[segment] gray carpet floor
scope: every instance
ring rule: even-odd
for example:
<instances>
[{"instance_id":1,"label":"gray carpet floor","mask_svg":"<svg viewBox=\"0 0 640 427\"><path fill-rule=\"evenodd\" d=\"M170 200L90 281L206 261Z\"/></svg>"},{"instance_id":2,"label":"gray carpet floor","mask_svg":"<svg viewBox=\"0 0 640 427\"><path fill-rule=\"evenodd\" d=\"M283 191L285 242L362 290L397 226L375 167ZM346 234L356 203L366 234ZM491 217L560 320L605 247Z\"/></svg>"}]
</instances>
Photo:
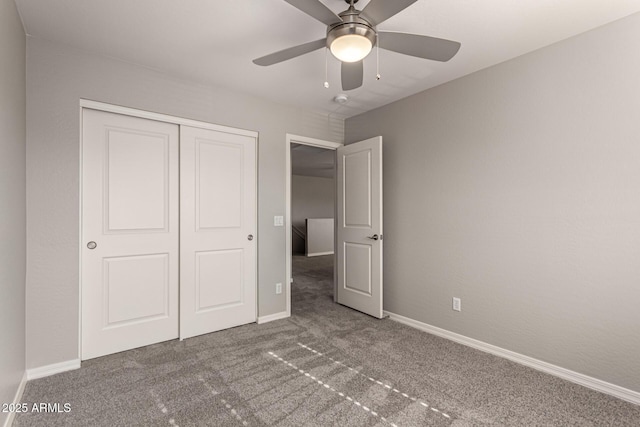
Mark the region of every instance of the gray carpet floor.
<instances>
[{"instance_id":1,"label":"gray carpet floor","mask_svg":"<svg viewBox=\"0 0 640 427\"><path fill-rule=\"evenodd\" d=\"M640 407L386 319L378 320L333 303L332 260L331 256L311 258L294 257L294 279L291 318L258 325L252 324L181 341L175 340L83 362L81 369L28 382L23 399L24 403L50 403L69 404L70 412L30 412L17 415L14 426L441 426L640 426Z\"/></svg>"}]
</instances>

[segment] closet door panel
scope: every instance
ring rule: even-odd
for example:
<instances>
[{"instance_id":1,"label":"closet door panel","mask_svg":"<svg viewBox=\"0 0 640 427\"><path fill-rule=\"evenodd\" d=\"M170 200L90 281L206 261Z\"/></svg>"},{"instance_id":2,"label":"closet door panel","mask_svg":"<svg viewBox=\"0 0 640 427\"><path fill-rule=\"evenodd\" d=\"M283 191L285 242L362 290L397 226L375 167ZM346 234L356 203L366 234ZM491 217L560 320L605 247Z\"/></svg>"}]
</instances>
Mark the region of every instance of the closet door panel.
<instances>
[{"instance_id":1,"label":"closet door panel","mask_svg":"<svg viewBox=\"0 0 640 427\"><path fill-rule=\"evenodd\" d=\"M181 131L181 234L180 238L181 256L181 310L180 333L181 339L256 321L256 138L219 131L182 126Z\"/></svg>"},{"instance_id":2,"label":"closet door panel","mask_svg":"<svg viewBox=\"0 0 640 427\"><path fill-rule=\"evenodd\" d=\"M83 109L82 218L81 276L82 302L82 360L88 359L175 338L178 334L179 225L178 210L179 129L178 125L88 109Z\"/></svg>"}]
</instances>

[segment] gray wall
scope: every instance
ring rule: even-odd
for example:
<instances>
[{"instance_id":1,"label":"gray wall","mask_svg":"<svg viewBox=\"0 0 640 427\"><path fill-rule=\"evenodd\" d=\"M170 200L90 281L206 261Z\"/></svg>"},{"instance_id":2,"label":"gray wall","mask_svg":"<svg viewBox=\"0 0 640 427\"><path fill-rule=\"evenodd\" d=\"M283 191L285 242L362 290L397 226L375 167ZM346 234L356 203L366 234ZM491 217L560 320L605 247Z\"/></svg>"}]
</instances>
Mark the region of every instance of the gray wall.
<instances>
[{"instance_id":1,"label":"gray wall","mask_svg":"<svg viewBox=\"0 0 640 427\"><path fill-rule=\"evenodd\" d=\"M292 175L291 184L291 208L292 224L302 230L305 230L305 218L334 218L334 203L335 183L334 179L330 178L296 175ZM305 254L304 240L297 238L296 233L292 233L292 253L297 254Z\"/></svg>"},{"instance_id":2,"label":"gray wall","mask_svg":"<svg viewBox=\"0 0 640 427\"><path fill-rule=\"evenodd\" d=\"M259 214L258 307L260 316L286 311L285 294L275 295L275 283L285 282L285 227L273 227L273 215L284 215L285 197L285 140L287 132L323 139L342 141L343 121L332 121L330 128L326 116L268 102L251 96L183 81L149 69L103 57L91 55L43 40L30 38L27 42L27 121L28 125L27 164L28 251L27 312L27 367L32 368L78 358L79 298L78 290L79 200L79 99L83 98L251 130L259 131L259 191L258 210Z\"/></svg>"},{"instance_id":3,"label":"gray wall","mask_svg":"<svg viewBox=\"0 0 640 427\"><path fill-rule=\"evenodd\" d=\"M384 226L385 230L384 303L386 310L640 392L640 24L640 13L617 22L416 95L346 121L346 141L351 142L382 134L384 138ZM451 311L451 298L462 298L462 313Z\"/></svg>"},{"instance_id":4,"label":"gray wall","mask_svg":"<svg viewBox=\"0 0 640 427\"><path fill-rule=\"evenodd\" d=\"M25 155L26 127L26 115L25 98L26 94L25 71L26 41L25 34L13 0L0 0L0 323L1 331L0 358L0 403L8 403L12 402L25 370L25 291L26 237L26 164ZM0 412L0 425L3 425L8 414Z\"/></svg>"},{"instance_id":5,"label":"gray wall","mask_svg":"<svg viewBox=\"0 0 640 427\"><path fill-rule=\"evenodd\" d=\"M334 237L335 221L333 217L329 218L308 218L306 221L306 256L314 256L325 255L334 253Z\"/></svg>"}]
</instances>

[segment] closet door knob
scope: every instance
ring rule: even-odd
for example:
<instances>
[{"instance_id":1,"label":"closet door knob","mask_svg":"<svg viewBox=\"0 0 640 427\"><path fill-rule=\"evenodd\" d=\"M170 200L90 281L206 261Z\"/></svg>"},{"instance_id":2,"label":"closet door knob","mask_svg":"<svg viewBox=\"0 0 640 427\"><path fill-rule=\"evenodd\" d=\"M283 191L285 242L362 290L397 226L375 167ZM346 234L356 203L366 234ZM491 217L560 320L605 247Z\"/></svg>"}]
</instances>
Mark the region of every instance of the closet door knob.
<instances>
[{"instance_id":1,"label":"closet door knob","mask_svg":"<svg viewBox=\"0 0 640 427\"><path fill-rule=\"evenodd\" d=\"M87 248L91 250L95 249L97 247L97 243L95 241L91 241L87 243Z\"/></svg>"},{"instance_id":2,"label":"closet door knob","mask_svg":"<svg viewBox=\"0 0 640 427\"><path fill-rule=\"evenodd\" d=\"M247 238L249 241L252 241L254 237L252 234L249 234Z\"/></svg>"}]
</instances>

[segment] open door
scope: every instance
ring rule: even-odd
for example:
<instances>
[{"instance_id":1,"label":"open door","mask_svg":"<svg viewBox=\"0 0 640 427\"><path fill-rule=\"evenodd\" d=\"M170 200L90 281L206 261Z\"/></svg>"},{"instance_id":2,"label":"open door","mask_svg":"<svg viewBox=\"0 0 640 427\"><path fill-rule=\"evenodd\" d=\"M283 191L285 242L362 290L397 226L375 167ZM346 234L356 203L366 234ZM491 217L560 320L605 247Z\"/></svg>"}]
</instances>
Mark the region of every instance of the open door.
<instances>
[{"instance_id":1,"label":"open door","mask_svg":"<svg viewBox=\"0 0 640 427\"><path fill-rule=\"evenodd\" d=\"M338 282L337 291L337 302L377 318L383 318L383 281L382 270L383 266L382 191L382 137L376 137L371 139L337 148L337 273Z\"/></svg>"}]
</instances>

